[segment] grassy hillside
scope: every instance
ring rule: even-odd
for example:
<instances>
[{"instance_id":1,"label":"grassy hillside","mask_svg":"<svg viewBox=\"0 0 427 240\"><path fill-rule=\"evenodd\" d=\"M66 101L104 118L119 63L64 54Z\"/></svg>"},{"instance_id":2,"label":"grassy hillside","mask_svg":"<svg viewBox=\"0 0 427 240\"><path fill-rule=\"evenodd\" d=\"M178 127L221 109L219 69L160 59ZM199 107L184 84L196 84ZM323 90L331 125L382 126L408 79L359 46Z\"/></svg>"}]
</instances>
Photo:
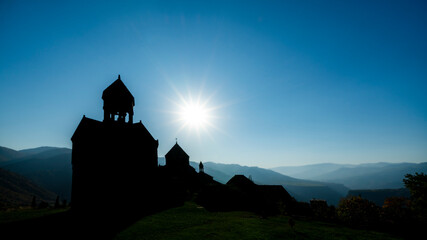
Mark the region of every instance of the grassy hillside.
<instances>
[{"instance_id":1,"label":"grassy hillside","mask_svg":"<svg viewBox=\"0 0 427 240\"><path fill-rule=\"evenodd\" d=\"M45 208L43 209L22 209L10 211L0 211L0 226L6 223L22 221L31 219L35 219L54 214L64 212L68 210L68 208L53 209L51 208Z\"/></svg>"},{"instance_id":2,"label":"grassy hillside","mask_svg":"<svg viewBox=\"0 0 427 240\"><path fill-rule=\"evenodd\" d=\"M28 206L31 204L33 196L37 196L36 197L38 201L42 200L44 201L51 202L55 200L56 196L55 194L37 185L28 179L15 173L10 172L1 168L0 169L0 209L21 206Z\"/></svg>"},{"instance_id":3,"label":"grassy hillside","mask_svg":"<svg viewBox=\"0 0 427 240\"><path fill-rule=\"evenodd\" d=\"M153 239L160 240L165 239L169 240L182 239L188 240L195 239L261 239L265 240L274 239L325 239L329 240L340 239L401 239L395 236L380 232L353 229L333 224L300 219L295 219L295 225L293 229L289 225L289 217L283 216L264 218L249 212L209 212L192 202L188 202L183 206L171 209L149 216L142 218L120 232L115 236L115 240L138 239ZM9 233L15 234L17 229L28 227L32 227L35 232L28 232L24 236L36 239L73 239L70 234L76 232L65 209L43 209L41 210L21 210L8 212L0 211L0 228L3 232L0 236L5 237ZM107 239L99 237L110 228L100 226L94 233L93 239ZM10 226L15 227L10 231Z\"/></svg>"},{"instance_id":4,"label":"grassy hillside","mask_svg":"<svg viewBox=\"0 0 427 240\"><path fill-rule=\"evenodd\" d=\"M289 217L280 216L264 219L252 213L246 212L209 212L202 208L192 203L186 203L184 206L168 210L155 215L145 217L117 235L115 240L138 239L165 239L169 240L176 239L185 239L185 240L198 239L306 239L398 239L384 233L362 230L357 230L326 223L303 220L295 220L296 224L293 230L289 225Z\"/></svg>"}]
</instances>

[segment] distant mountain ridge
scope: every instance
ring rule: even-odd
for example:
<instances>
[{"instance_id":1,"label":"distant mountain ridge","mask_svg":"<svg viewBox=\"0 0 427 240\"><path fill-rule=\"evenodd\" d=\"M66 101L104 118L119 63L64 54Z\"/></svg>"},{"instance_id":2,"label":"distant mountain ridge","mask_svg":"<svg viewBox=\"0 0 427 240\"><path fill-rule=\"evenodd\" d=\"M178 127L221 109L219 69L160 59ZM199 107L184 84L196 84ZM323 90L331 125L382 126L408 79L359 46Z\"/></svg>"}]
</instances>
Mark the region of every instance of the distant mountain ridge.
<instances>
[{"instance_id":1,"label":"distant mountain ridge","mask_svg":"<svg viewBox=\"0 0 427 240\"><path fill-rule=\"evenodd\" d=\"M23 151L26 156L8 160L7 162L0 163L0 166L8 170L22 175L30 179L39 185L69 200L71 193L71 177L72 173L71 160L71 149L63 148L44 147L42 148L31 149ZM293 197L300 201L308 201L313 197L325 199L332 204L336 204L339 199L347 194L348 189L341 185L335 184L327 184L319 182L303 180L289 177L270 170L256 167L248 167L235 164L219 164L208 161L205 165L205 172L211 175L219 182L225 183L236 174L242 174L248 177L251 176L254 181L259 184L283 185ZM164 166L164 157L159 157L159 164ZM191 165L198 170L198 163L190 162Z\"/></svg>"},{"instance_id":2,"label":"distant mountain ridge","mask_svg":"<svg viewBox=\"0 0 427 240\"><path fill-rule=\"evenodd\" d=\"M298 166L286 166L271 168L271 170L290 176L297 178L309 179L313 179L317 177L331 172L332 171L339 169L343 167L348 167L355 166L355 165L346 164L346 165L342 164L326 163L319 163L321 164L317 164Z\"/></svg>"},{"instance_id":3,"label":"distant mountain ridge","mask_svg":"<svg viewBox=\"0 0 427 240\"><path fill-rule=\"evenodd\" d=\"M3 147L0 146L0 164L2 163L6 163L12 159L18 158L20 157L24 157L22 156L26 155L20 152L9 148Z\"/></svg>"},{"instance_id":4,"label":"distant mountain ridge","mask_svg":"<svg viewBox=\"0 0 427 240\"><path fill-rule=\"evenodd\" d=\"M71 194L71 177L72 173L71 162L71 149L66 148L44 147L29 149L18 151L17 158L11 159L0 163L0 167L7 170L21 175L29 179L39 186L58 195L62 198L70 200Z\"/></svg>"},{"instance_id":5,"label":"distant mountain ridge","mask_svg":"<svg viewBox=\"0 0 427 240\"><path fill-rule=\"evenodd\" d=\"M416 172L427 172L427 162L419 163L390 163L381 162L375 163L354 165L346 164L320 164L291 167L280 167L272 168L272 170L294 177L318 181L332 182L342 184L351 189L395 189L404 187L402 180L406 174L412 174Z\"/></svg>"},{"instance_id":6,"label":"distant mountain ridge","mask_svg":"<svg viewBox=\"0 0 427 240\"><path fill-rule=\"evenodd\" d=\"M427 163L417 164L402 163L398 164L383 163L352 165L330 164L320 164L297 167L286 167L270 169L255 167L242 166L237 164L223 164L211 162L203 162L205 172L221 183L225 183L236 174L242 174L253 179L254 183L269 185L283 185L289 193L299 201L308 201L313 198L325 199L330 204L337 204L341 197L345 197L350 189L401 188L404 175L416 171L425 171ZM36 184L69 200L71 193L71 177L72 173L71 160L71 149L66 148L44 147L17 151L0 147L0 159L6 159L0 163L0 167L19 174L28 178ZM164 157L158 157L159 165L165 165ZM190 162L191 166L198 170L198 162Z\"/></svg>"},{"instance_id":7,"label":"distant mountain ridge","mask_svg":"<svg viewBox=\"0 0 427 240\"><path fill-rule=\"evenodd\" d=\"M70 149L66 148L51 147L47 146L40 147L20 150L16 150L0 146L0 167L2 166L11 164L12 162L15 163L21 160L25 160L29 157L37 158L44 158L50 155L51 156L57 155L58 151L63 151L61 152L67 153L71 151ZM42 154L40 155L38 157L38 154Z\"/></svg>"}]
</instances>

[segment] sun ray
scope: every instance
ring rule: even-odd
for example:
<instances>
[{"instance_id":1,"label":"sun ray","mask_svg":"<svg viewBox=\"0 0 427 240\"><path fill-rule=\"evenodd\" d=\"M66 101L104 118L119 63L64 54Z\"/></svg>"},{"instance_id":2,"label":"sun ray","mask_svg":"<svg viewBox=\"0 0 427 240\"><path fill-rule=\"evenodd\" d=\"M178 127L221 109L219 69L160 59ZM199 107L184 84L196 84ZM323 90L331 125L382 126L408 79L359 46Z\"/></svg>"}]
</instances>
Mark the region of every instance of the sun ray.
<instances>
[{"instance_id":1,"label":"sun ray","mask_svg":"<svg viewBox=\"0 0 427 240\"><path fill-rule=\"evenodd\" d=\"M187 134L193 134L200 139L203 137L203 134L207 135L213 141L213 136L210 131L219 129L214 123L220 118L216 115L220 107L211 104L216 92L206 95L205 92L205 87L203 83L200 90L192 93L189 88L186 88L185 95L181 92L171 83L171 87L176 97L174 101L170 96L166 97L167 101L171 103L172 109L168 112L174 115L171 121L174 125L178 124L178 128L176 134L178 134L186 130Z\"/></svg>"}]
</instances>

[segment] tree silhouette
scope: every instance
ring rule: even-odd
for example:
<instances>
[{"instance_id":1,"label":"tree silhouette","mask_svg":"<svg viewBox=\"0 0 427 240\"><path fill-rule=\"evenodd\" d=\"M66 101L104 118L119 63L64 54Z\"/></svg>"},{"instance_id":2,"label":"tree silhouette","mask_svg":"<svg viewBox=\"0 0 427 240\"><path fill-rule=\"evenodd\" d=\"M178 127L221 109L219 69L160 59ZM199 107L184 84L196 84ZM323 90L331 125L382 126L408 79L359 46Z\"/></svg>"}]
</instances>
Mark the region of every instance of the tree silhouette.
<instances>
[{"instance_id":1,"label":"tree silhouette","mask_svg":"<svg viewBox=\"0 0 427 240\"><path fill-rule=\"evenodd\" d=\"M345 198L341 199L338 206L337 211L338 218L345 223L354 226L372 226L378 224L379 221L380 211L379 207L372 202L368 200L364 199L359 196L355 197L356 196L352 196Z\"/></svg>"},{"instance_id":2,"label":"tree silhouette","mask_svg":"<svg viewBox=\"0 0 427 240\"><path fill-rule=\"evenodd\" d=\"M411 198L412 202L411 207L413 211L416 215L419 221L427 222L427 175L423 173L415 173L414 175L410 174L405 175L405 179L403 179L404 184L409 190L411 194Z\"/></svg>"},{"instance_id":3,"label":"tree silhouette","mask_svg":"<svg viewBox=\"0 0 427 240\"><path fill-rule=\"evenodd\" d=\"M382 207L382 217L384 222L388 224L397 225L401 226L402 225L406 224L410 219L410 201L407 199L403 197L391 197L386 199L385 199L384 203Z\"/></svg>"}]
</instances>

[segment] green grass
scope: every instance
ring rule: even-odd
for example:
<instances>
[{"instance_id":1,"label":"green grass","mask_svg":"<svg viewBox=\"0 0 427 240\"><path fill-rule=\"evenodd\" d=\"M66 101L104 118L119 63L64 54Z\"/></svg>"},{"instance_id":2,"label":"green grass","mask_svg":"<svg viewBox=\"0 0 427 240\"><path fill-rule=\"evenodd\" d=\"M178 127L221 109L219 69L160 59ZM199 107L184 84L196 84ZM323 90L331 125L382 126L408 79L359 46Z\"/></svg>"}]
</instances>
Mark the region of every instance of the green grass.
<instances>
[{"instance_id":1,"label":"green grass","mask_svg":"<svg viewBox=\"0 0 427 240\"><path fill-rule=\"evenodd\" d=\"M142 219L117 235L115 240L132 239L183 239L187 240L192 239L270 239L376 239L399 239L387 234L373 231L357 230L321 222L297 220L294 229L291 229L288 223L289 217L281 216L264 219L252 213L246 212L209 212L193 203L186 203L184 206L168 210Z\"/></svg>"},{"instance_id":2,"label":"green grass","mask_svg":"<svg viewBox=\"0 0 427 240\"><path fill-rule=\"evenodd\" d=\"M53 214L62 212L67 210L69 209L50 209L46 208L48 209L22 209L6 211L0 211L0 224L3 223L13 222L18 221L24 220L41 217Z\"/></svg>"},{"instance_id":3,"label":"green grass","mask_svg":"<svg viewBox=\"0 0 427 240\"><path fill-rule=\"evenodd\" d=\"M295 220L296 223L294 229L291 229L288 223L289 217L284 216L272 217L264 219L259 216L249 212L209 212L193 203L187 202L184 206L168 210L151 216L145 217L123 231L116 236L116 240L131 239L168 239L166 240L183 239L187 240L196 239L201 239L205 240L216 239L293 239L329 239L399 239L385 233L363 230L359 230L343 227L338 225L321 222L305 220ZM29 209L27 210L20 210L0 212L0 224L45 216L65 211L68 209L45 209L35 210Z\"/></svg>"}]
</instances>

